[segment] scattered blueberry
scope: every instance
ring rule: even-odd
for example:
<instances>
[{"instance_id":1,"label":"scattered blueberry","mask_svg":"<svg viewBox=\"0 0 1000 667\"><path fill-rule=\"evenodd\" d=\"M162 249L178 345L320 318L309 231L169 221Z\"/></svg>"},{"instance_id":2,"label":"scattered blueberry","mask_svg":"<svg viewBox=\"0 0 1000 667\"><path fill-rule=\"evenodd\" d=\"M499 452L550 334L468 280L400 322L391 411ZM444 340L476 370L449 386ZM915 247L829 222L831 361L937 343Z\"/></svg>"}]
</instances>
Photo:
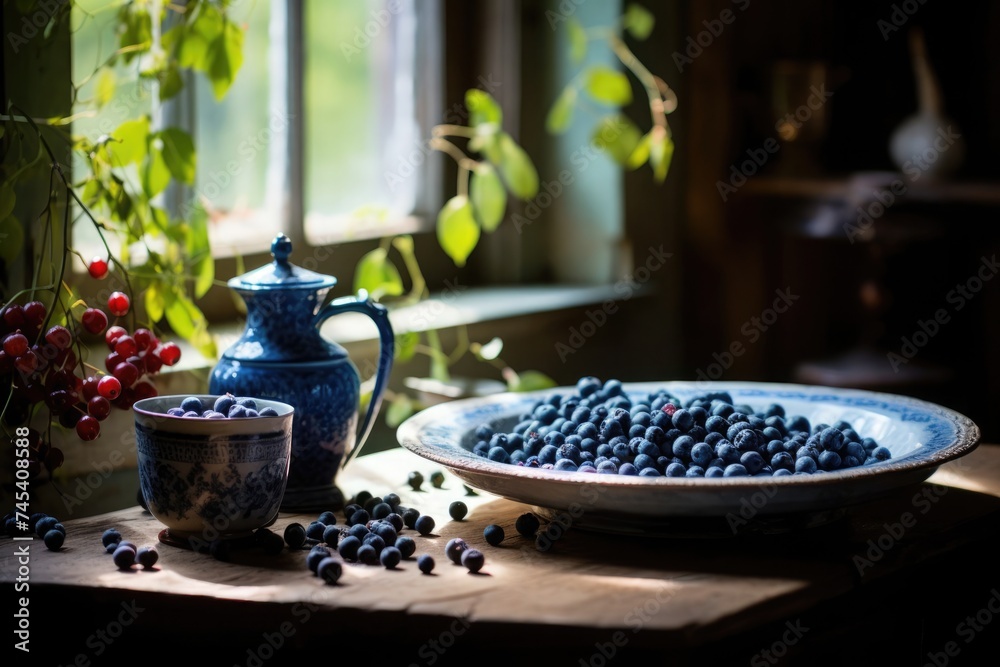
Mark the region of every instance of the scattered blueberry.
<instances>
[{"instance_id":1,"label":"scattered blueberry","mask_svg":"<svg viewBox=\"0 0 1000 667\"><path fill-rule=\"evenodd\" d=\"M368 565L373 565L378 562L379 554L377 549L370 544L362 544L358 549L356 557L358 562Z\"/></svg>"},{"instance_id":2,"label":"scattered blueberry","mask_svg":"<svg viewBox=\"0 0 1000 667\"><path fill-rule=\"evenodd\" d=\"M422 535L430 535L435 527L435 522L433 518L428 515L419 516L414 525L414 529L418 531Z\"/></svg>"},{"instance_id":3,"label":"scattered blueberry","mask_svg":"<svg viewBox=\"0 0 1000 667\"><path fill-rule=\"evenodd\" d=\"M540 526L540 521L537 516L529 512L519 516L515 523L515 528L520 535L533 539Z\"/></svg>"},{"instance_id":4,"label":"scattered blueberry","mask_svg":"<svg viewBox=\"0 0 1000 667\"><path fill-rule=\"evenodd\" d=\"M65 533L54 529L50 529L44 534L43 539L45 545L49 550L58 551L62 546L65 540Z\"/></svg>"},{"instance_id":5,"label":"scattered blueberry","mask_svg":"<svg viewBox=\"0 0 1000 667\"><path fill-rule=\"evenodd\" d=\"M152 546L144 546L137 550L135 560L145 569L151 569L158 560L159 556L157 549Z\"/></svg>"},{"instance_id":6,"label":"scattered blueberry","mask_svg":"<svg viewBox=\"0 0 1000 667\"><path fill-rule=\"evenodd\" d=\"M411 471L408 476L408 483L411 488L415 491L419 491L424 481L423 475L418 471Z\"/></svg>"},{"instance_id":7,"label":"scattered blueberry","mask_svg":"<svg viewBox=\"0 0 1000 667\"><path fill-rule=\"evenodd\" d=\"M379 562L387 569L393 569L397 567L402 559L402 555L399 549L393 546L385 546L379 554Z\"/></svg>"},{"instance_id":8,"label":"scattered blueberry","mask_svg":"<svg viewBox=\"0 0 1000 667\"><path fill-rule=\"evenodd\" d=\"M37 521L34 529L37 536L42 537L58 523L58 519L52 516L45 516Z\"/></svg>"},{"instance_id":9,"label":"scattered blueberry","mask_svg":"<svg viewBox=\"0 0 1000 667\"><path fill-rule=\"evenodd\" d=\"M107 528L102 535L102 546L107 547L113 543L118 543L123 539L121 534L116 528Z\"/></svg>"},{"instance_id":10,"label":"scattered blueberry","mask_svg":"<svg viewBox=\"0 0 1000 667\"><path fill-rule=\"evenodd\" d=\"M433 571L435 564L433 557L428 554L423 554L417 558L417 563L418 569L425 574L429 574Z\"/></svg>"},{"instance_id":11,"label":"scattered blueberry","mask_svg":"<svg viewBox=\"0 0 1000 667\"><path fill-rule=\"evenodd\" d=\"M343 566L339 558L332 556L326 556L319 561L316 568L316 573L326 584L336 584L342 576L343 570Z\"/></svg>"},{"instance_id":12,"label":"scattered blueberry","mask_svg":"<svg viewBox=\"0 0 1000 667\"><path fill-rule=\"evenodd\" d=\"M478 549L470 548L463 551L461 555L461 564L467 568L470 572L475 573L479 572L485 564L485 557Z\"/></svg>"},{"instance_id":13,"label":"scattered blueberry","mask_svg":"<svg viewBox=\"0 0 1000 667\"><path fill-rule=\"evenodd\" d=\"M430 476L430 482L434 488L440 488L443 486L445 479L443 472L439 471L433 471Z\"/></svg>"},{"instance_id":14,"label":"scattered blueberry","mask_svg":"<svg viewBox=\"0 0 1000 667\"><path fill-rule=\"evenodd\" d=\"M284 540L292 550L299 549L304 545L307 536L305 527L300 523L291 523L284 529Z\"/></svg>"},{"instance_id":15,"label":"scattered blueberry","mask_svg":"<svg viewBox=\"0 0 1000 667\"><path fill-rule=\"evenodd\" d=\"M446 543L445 554L454 564L461 564L461 555L468 547L468 545L463 538L453 538Z\"/></svg>"},{"instance_id":16,"label":"scattered blueberry","mask_svg":"<svg viewBox=\"0 0 1000 667\"><path fill-rule=\"evenodd\" d=\"M498 546L503 540L505 536L503 528L501 526L494 524L490 524L484 530L484 537L488 544L494 546Z\"/></svg>"},{"instance_id":17,"label":"scattered blueberry","mask_svg":"<svg viewBox=\"0 0 1000 667\"><path fill-rule=\"evenodd\" d=\"M136 550L130 546L126 545L121 545L113 552L113 560L116 566L122 569L130 569L135 562Z\"/></svg>"},{"instance_id":18,"label":"scattered blueberry","mask_svg":"<svg viewBox=\"0 0 1000 667\"><path fill-rule=\"evenodd\" d=\"M449 514L454 521L461 521L468 515L468 507L463 501L453 501L449 507Z\"/></svg>"},{"instance_id":19,"label":"scattered blueberry","mask_svg":"<svg viewBox=\"0 0 1000 667\"><path fill-rule=\"evenodd\" d=\"M416 547L416 542L410 536L398 536L394 544L395 548L399 551L403 559L409 559L415 553Z\"/></svg>"},{"instance_id":20,"label":"scattered blueberry","mask_svg":"<svg viewBox=\"0 0 1000 667\"><path fill-rule=\"evenodd\" d=\"M326 558L332 557L335 551L324 545L315 545L309 552L306 557L307 566L313 574L317 574L317 569L320 562ZM340 555L346 559L346 557L341 550ZM350 559L353 560L353 555Z\"/></svg>"}]
</instances>

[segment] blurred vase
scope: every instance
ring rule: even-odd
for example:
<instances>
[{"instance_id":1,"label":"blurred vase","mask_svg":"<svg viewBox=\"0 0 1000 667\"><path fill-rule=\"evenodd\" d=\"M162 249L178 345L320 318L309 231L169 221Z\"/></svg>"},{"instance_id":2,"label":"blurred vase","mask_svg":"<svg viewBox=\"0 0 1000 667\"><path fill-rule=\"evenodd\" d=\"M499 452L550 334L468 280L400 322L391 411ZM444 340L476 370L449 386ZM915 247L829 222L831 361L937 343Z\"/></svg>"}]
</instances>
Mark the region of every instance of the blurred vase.
<instances>
[{"instance_id":1,"label":"blurred vase","mask_svg":"<svg viewBox=\"0 0 1000 667\"><path fill-rule=\"evenodd\" d=\"M892 134L889 147L891 158L898 168L914 181L923 176L930 180L945 179L956 171L963 163L965 151L964 141L955 122L943 113L943 103L939 83L928 61L923 33L918 27L910 31L910 49L918 93L919 107L917 112L903 121Z\"/></svg>"}]
</instances>

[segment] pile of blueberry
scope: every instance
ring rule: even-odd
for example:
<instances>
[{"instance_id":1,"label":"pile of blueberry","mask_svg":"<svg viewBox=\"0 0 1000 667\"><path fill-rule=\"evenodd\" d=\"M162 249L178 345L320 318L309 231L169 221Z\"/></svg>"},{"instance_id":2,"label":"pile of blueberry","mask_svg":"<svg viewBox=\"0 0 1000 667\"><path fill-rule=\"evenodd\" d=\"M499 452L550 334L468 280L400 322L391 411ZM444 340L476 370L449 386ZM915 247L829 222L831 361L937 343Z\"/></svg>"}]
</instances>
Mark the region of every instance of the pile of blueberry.
<instances>
[{"instance_id":1,"label":"pile of blueberry","mask_svg":"<svg viewBox=\"0 0 1000 667\"><path fill-rule=\"evenodd\" d=\"M0 534L8 535L12 537L18 537L33 534L41 538L46 547L54 552L60 550L65 540L66 530L62 523L55 517L42 512L32 513L25 522L22 513L18 519L19 513L13 511L4 516L2 525L0 525Z\"/></svg>"},{"instance_id":2,"label":"pile of blueberry","mask_svg":"<svg viewBox=\"0 0 1000 667\"><path fill-rule=\"evenodd\" d=\"M112 555L113 561L118 568L124 570L130 570L133 565L139 565L144 569L152 569L160 556L155 546L148 546L138 547L132 542L124 539L120 531L115 528L108 528L102 534L101 540L106 552Z\"/></svg>"},{"instance_id":3,"label":"pile of blueberry","mask_svg":"<svg viewBox=\"0 0 1000 667\"><path fill-rule=\"evenodd\" d=\"M344 506L342 523L333 511L324 511L306 526L296 522L285 527L284 540L293 551L309 547L305 562L311 572L329 584L335 584L342 575L344 562L383 566L387 569L395 569L402 561L412 559L417 549L417 543L412 536L401 534L408 528L424 536L431 535L436 523L431 516L422 514L415 508L402 506L400 497L395 492L377 497L367 491L361 491ZM418 569L428 574L433 568L433 559L425 554L417 558Z\"/></svg>"},{"instance_id":4,"label":"pile of blueberry","mask_svg":"<svg viewBox=\"0 0 1000 667\"><path fill-rule=\"evenodd\" d=\"M603 382L594 376L581 377L570 395L555 394L535 404L510 432L496 431L487 423L476 429L475 454L502 463L555 470L660 477L732 477L801 475L829 472L873 464L890 459L890 451L870 437L863 437L846 421L812 424L802 415L788 415L780 404L771 404L761 411L735 402L727 391L708 392L683 401L662 388L637 399L626 394L620 381L613 379Z\"/></svg>"},{"instance_id":5,"label":"pile of blueberry","mask_svg":"<svg viewBox=\"0 0 1000 667\"><path fill-rule=\"evenodd\" d=\"M278 416L278 412L273 407L267 407L258 410L257 402L253 398L243 397L236 397L231 394L227 394L217 398L211 407L206 406L199 397L191 396L184 399L178 407L169 408L166 413L172 416L192 418L222 419L231 418L249 418L261 416Z\"/></svg>"}]
</instances>

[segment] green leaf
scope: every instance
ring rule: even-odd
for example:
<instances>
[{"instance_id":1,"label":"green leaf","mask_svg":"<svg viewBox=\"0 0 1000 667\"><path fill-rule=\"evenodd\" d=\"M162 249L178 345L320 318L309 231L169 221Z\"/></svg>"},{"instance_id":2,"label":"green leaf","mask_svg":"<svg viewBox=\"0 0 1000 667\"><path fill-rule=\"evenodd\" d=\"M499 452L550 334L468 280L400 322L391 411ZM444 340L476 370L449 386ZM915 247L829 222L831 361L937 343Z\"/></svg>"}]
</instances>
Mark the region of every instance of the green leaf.
<instances>
[{"instance_id":1,"label":"green leaf","mask_svg":"<svg viewBox=\"0 0 1000 667\"><path fill-rule=\"evenodd\" d=\"M157 322L164 318L164 300L159 283L153 282L146 291L144 297L146 313L151 321Z\"/></svg>"},{"instance_id":2,"label":"green leaf","mask_svg":"<svg viewBox=\"0 0 1000 667\"><path fill-rule=\"evenodd\" d=\"M470 151L481 153L489 160L495 164L499 163L501 156L499 145L500 127L491 123L487 123L475 127L475 134L470 140L468 146Z\"/></svg>"},{"instance_id":3,"label":"green leaf","mask_svg":"<svg viewBox=\"0 0 1000 667\"><path fill-rule=\"evenodd\" d=\"M179 65L184 68L189 68L204 72L209 70L210 61L207 57L209 46L223 33L224 17L214 6L208 3L201 3L196 17L187 26L179 25L163 34L164 48L169 48L176 43L177 47L176 57Z\"/></svg>"},{"instance_id":4,"label":"green leaf","mask_svg":"<svg viewBox=\"0 0 1000 667\"><path fill-rule=\"evenodd\" d=\"M215 260L211 253L207 213L201 205L197 204L193 208L187 224L188 232L185 242L186 253L191 263L191 269L195 279L194 292L195 298L200 298L206 294L212 286L215 278Z\"/></svg>"},{"instance_id":5,"label":"green leaf","mask_svg":"<svg viewBox=\"0 0 1000 667\"><path fill-rule=\"evenodd\" d=\"M470 115L470 126L476 126L488 123L498 127L502 125L502 112L500 107L493 97L484 91L479 89L471 89L466 92L465 101L467 109Z\"/></svg>"},{"instance_id":6,"label":"green leaf","mask_svg":"<svg viewBox=\"0 0 1000 667\"><path fill-rule=\"evenodd\" d=\"M496 170L490 164L482 163L475 168L470 178L470 199L477 219L484 230L489 233L495 230L503 219L506 207L507 194L502 181Z\"/></svg>"},{"instance_id":7,"label":"green leaf","mask_svg":"<svg viewBox=\"0 0 1000 667\"><path fill-rule=\"evenodd\" d=\"M509 134L502 132L498 139L499 159L498 166L508 189L516 196L524 200L532 199L537 193L539 185L538 174L532 161L525 151L519 146Z\"/></svg>"},{"instance_id":8,"label":"green leaf","mask_svg":"<svg viewBox=\"0 0 1000 667\"><path fill-rule=\"evenodd\" d=\"M592 137L592 143L607 154L616 162L621 165L626 165L636 149L641 139L640 131L628 118L621 114L604 117L595 130Z\"/></svg>"},{"instance_id":9,"label":"green leaf","mask_svg":"<svg viewBox=\"0 0 1000 667\"><path fill-rule=\"evenodd\" d=\"M218 359L218 351L216 339L210 333L207 328L207 323L198 327L192 336L188 339L192 346L203 355L206 359Z\"/></svg>"},{"instance_id":10,"label":"green leaf","mask_svg":"<svg viewBox=\"0 0 1000 667\"><path fill-rule=\"evenodd\" d=\"M391 428L397 427L415 412L415 406L413 401L406 394L396 394L390 401L386 413L386 423Z\"/></svg>"},{"instance_id":11,"label":"green leaf","mask_svg":"<svg viewBox=\"0 0 1000 667\"><path fill-rule=\"evenodd\" d=\"M468 257L476 246L480 236L480 229L475 220L472 206L467 196L457 195L447 202L439 213L437 221L437 235L440 246L459 268L464 266Z\"/></svg>"},{"instance_id":12,"label":"green leaf","mask_svg":"<svg viewBox=\"0 0 1000 667\"><path fill-rule=\"evenodd\" d=\"M654 172L654 177L657 182L662 183L665 179L668 172L674 150L674 145L671 137L669 137L664 130L658 137L653 139L650 149L650 156L649 160Z\"/></svg>"},{"instance_id":13,"label":"green leaf","mask_svg":"<svg viewBox=\"0 0 1000 667\"><path fill-rule=\"evenodd\" d=\"M623 17L623 28L634 38L640 41L645 40L651 33L655 24L655 19L653 14L644 7L633 3L628 6Z\"/></svg>"},{"instance_id":14,"label":"green leaf","mask_svg":"<svg viewBox=\"0 0 1000 667\"><path fill-rule=\"evenodd\" d=\"M525 372L511 374L508 378L508 390L514 392L526 392L552 388L557 386L557 383L548 376L538 371L530 370Z\"/></svg>"},{"instance_id":15,"label":"green leaf","mask_svg":"<svg viewBox=\"0 0 1000 667\"><path fill-rule=\"evenodd\" d=\"M112 166L123 167L131 163L139 163L146 157L149 138L149 117L144 115L139 118L124 122L112 132L113 141L108 142L107 150L111 157Z\"/></svg>"},{"instance_id":16,"label":"green leaf","mask_svg":"<svg viewBox=\"0 0 1000 667\"><path fill-rule=\"evenodd\" d=\"M16 203L16 194L13 188L13 183L8 181L0 185L0 220L6 219L12 212Z\"/></svg>"},{"instance_id":17,"label":"green leaf","mask_svg":"<svg viewBox=\"0 0 1000 667\"><path fill-rule=\"evenodd\" d=\"M649 158L651 143L652 131L642 136L635 148L626 160L626 167L633 170L636 169L646 162Z\"/></svg>"},{"instance_id":18,"label":"green leaf","mask_svg":"<svg viewBox=\"0 0 1000 667\"><path fill-rule=\"evenodd\" d=\"M170 171L162 154L162 144L158 139L150 142L148 154L143 164L142 175L142 184L143 190L148 198L152 198L164 190L170 181Z\"/></svg>"},{"instance_id":19,"label":"green leaf","mask_svg":"<svg viewBox=\"0 0 1000 667\"><path fill-rule=\"evenodd\" d=\"M173 332L182 338L189 339L195 332L197 324L197 317L204 317L186 294L177 287L173 287L165 293L165 303L164 314Z\"/></svg>"},{"instance_id":20,"label":"green leaf","mask_svg":"<svg viewBox=\"0 0 1000 667\"><path fill-rule=\"evenodd\" d=\"M114 70L110 68L102 68L95 83L95 101L98 108L100 108L107 104L113 98L116 87L116 75Z\"/></svg>"},{"instance_id":21,"label":"green leaf","mask_svg":"<svg viewBox=\"0 0 1000 667\"><path fill-rule=\"evenodd\" d=\"M174 97L183 89L184 83L177 66L171 62L167 67L157 73L157 77L159 82L159 98L161 102Z\"/></svg>"},{"instance_id":22,"label":"green leaf","mask_svg":"<svg viewBox=\"0 0 1000 667\"><path fill-rule=\"evenodd\" d=\"M7 263L12 262L23 252L24 232L21 223L14 215L9 214L0 219L0 255Z\"/></svg>"},{"instance_id":23,"label":"green leaf","mask_svg":"<svg viewBox=\"0 0 1000 667\"><path fill-rule=\"evenodd\" d=\"M154 136L162 140L163 147L162 151L163 159L173 178L189 185L193 185L196 171L196 155L194 145L191 136L185 131L179 128L171 127L158 132Z\"/></svg>"},{"instance_id":24,"label":"green leaf","mask_svg":"<svg viewBox=\"0 0 1000 667\"><path fill-rule=\"evenodd\" d=\"M224 17L223 31L209 45L206 57L208 64L207 73L211 83L216 100L222 100L235 79L244 59L242 51L244 38L244 31L238 26Z\"/></svg>"},{"instance_id":25,"label":"green leaf","mask_svg":"<svg viewBox=\"0 0 1000 667\"><path fill-rule=\"evenodd\" d=\"M477 355L480 359L490 361L498 358L503 349L503 341L499 337L495 337L479 348Z\"/></svg>"},{"instance_id":26,"label":"green leaf","mask_svg":"<svg viewBox=\"0 0 1000 667\"><path fill-rule=\"evenodd\" d=\"M546 123L547 131L553 134L561 134L567 129L571 123L574 109L577 99L577 90L573 85L565 87L547 114Z\"/></svg>"},{"instance_id":27,"label":"green leaf","mask_svg":"<svg viewBox=\"0 0 1000 667\"><path fill-rule=\"evenodd\" d=\"M383 295L394 296L401 295L404 291L402 279L396 267L388 258L387 249L379 247L371 251L362 257L357 266L355 271L354 292L365 289L377 302Z\"/></svg>"},{"instance_id":28,"label":"green leaf","mask_svg":"<svg viewBox=\"0 0 1000 667\"><path fill-rule=\"evenodd\" d=\"M141 52L148 50L152 42L152 26L151 17L144 3L130 2L121 7L118 16L120 25L119 48L136 47L138 48L127 49L122 55L124 62L128 63Z\"/></svg>"},{"instance_id":29,"label":"green leaf","mask_svg":"<svg viewBox=\"0 0 1000 667\"><path fill-rule=\"evenodd\" d=\"M419 340L419 334L411 331L396 334L394 338L395 345L394 356L394 360L401 363L408 361L414 357Z\"/></svg>"},{"instance_id":30,"label":"green leaf","mask_svg":"<svg viewBox=\"0 0 1000 667\"><path fill-rule=\"evenodd\" d=\"M586 72L586 90L596 101L613 106L622 106L632 102L632 92L630 82L624 73L606 66L592 66Z\"/></svg>"},{"instance_id":31,"label":"green leaf","mask_svg":"<svg viewBox=\"0 0 1000 667\"><path fill-rule=\"evenodd\" d=\"M580 22L574 18L568 20L567 27L569 32L570 50L570 54L572 61L576 64L581 63L586 55L588 44L588 39L585 30Z\"/></svg>"}]
</instances>

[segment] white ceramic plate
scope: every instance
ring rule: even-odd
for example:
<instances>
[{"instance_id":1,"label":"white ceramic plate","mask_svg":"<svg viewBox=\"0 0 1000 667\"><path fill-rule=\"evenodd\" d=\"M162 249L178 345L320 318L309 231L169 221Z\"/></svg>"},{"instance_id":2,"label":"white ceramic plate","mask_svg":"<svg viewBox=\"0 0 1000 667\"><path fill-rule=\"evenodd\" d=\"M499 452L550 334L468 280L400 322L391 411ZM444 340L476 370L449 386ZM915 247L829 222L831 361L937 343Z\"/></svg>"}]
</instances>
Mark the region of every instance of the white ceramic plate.
<instances>
[{"instance_id":1,"label":"white ceramic plate","mask_svg":"<svg viewBox=\"0 0 1000 667\"><path fill-rule=\"evenodd\" d=\"M774 532L826 522L840 515L844 509L927 479L941 464L969 453L979 444L980 430L968 417L944 407L904 396L855 390L788 384L734 382L696 383L668 381L624 384L624 389L634 400L663 387L682 401L710 391L729 391L735 403L763 410L772 403L782 404L788 416L802 414L813 424L847 420L862 437L871 437L892 451L892 459L881 463L822 474L759 478L666 478L555 471L495 462L472 453L476 428L485 422L497 430L511 431L521 414L528 412L541 397L576 392L571 386L525 394L507 393L489 397L460 400L429 407L406 420L396 432L401 446L444 467L474 488L531 505L542 514L582 528L629 533L652 531L703 534L708 533L733 534L744 531Z\"/></svg>"}]
</instances>

